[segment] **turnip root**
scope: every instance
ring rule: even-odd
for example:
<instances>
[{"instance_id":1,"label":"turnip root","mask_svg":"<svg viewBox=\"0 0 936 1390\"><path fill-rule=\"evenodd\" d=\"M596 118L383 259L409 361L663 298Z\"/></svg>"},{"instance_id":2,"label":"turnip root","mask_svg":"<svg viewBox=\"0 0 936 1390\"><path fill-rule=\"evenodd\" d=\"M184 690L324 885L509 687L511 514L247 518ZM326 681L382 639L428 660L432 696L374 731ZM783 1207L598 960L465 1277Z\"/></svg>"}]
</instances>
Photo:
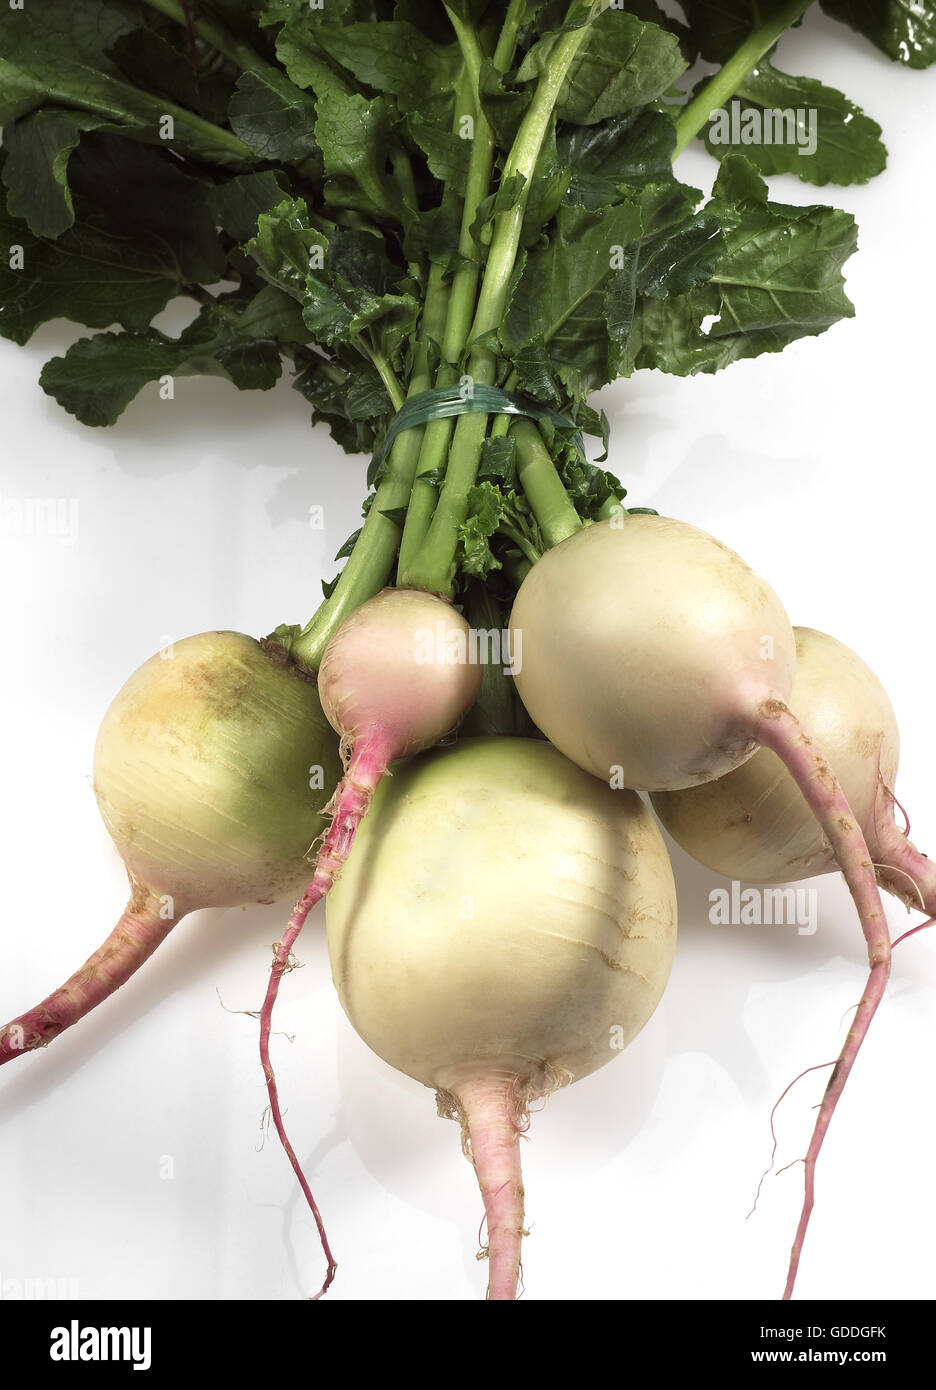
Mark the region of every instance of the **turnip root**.
<instances>
[{"instance_id":1,"label":"turnip root","mask_svg":"<svg viewBox=\"0 0 936 1390\"><path fill-rule=\"evenodd\" d=\"M127 868L133 890L126 911L106 941L60 989L0 1030L0 1064L46 1044L83 1017L130 978L184 916L197 909L279 899L296 893L309 874L308 849L321 831L321 812L340 774L337 741L324 719L313 679L301 675L254 639L236 632L208 632L178 642L140 667L118 693L101 724L94 757L94 788L102 816Z\"/></svg>"},{"instance_id":2,"label":"turnip root","mask_svg":"<svg viewBox=\"0 0 936 1390\"><path fill-rule=\"evenodd\" d=\"M661 793L703 784L744 764L761 744L780 759L816 817L853 894L868 949L870 975L844 1046L825 1093L806 1160L804 1205L793 1246L784 1297L791 1297L814 1197L814 1169L824 1135L889 976L891 943L869 852L860 828L826 758L788 707L795 669L794 634L777 596L736 554L698 529L657 515L627 515L582 529L547 553L529 572L518 593L511 618L513 650L522 650L522 667L515 672L517 689L533 720L572 761L607 782Z\"/></svg>"},{"instance_id":3,"label":"turnip root","mask_svg":"<svg viewBox=\"0 0 936 1390\"><path fill-rule=\"evenodd\" d=\"M899 735L893 708L880 680L854 652L834 638L810 628L795 628L797 667L789 705L825 753L862 829L881 884L909 904L936 914L936 870L895 824L893 791L898 767ZM769 884L799 881L834 869L835 860L828 843L781 761L769 749L762 749L740 767L699 787L653 794L653 807L676 842L702 864L732 879Z\"/></svg>"},{"instance_id":4,"label":"turnip root","mask_svg":"<svg viewBox=\"0 0 936 1390\"><path fill-rule=\"evenodd\" d=\"M327 1290L335 1269L314 1199L285 1130L269 1048L273 1009L283 973L289 968L291 952L312 907L328 893L341 872L376 789L392 761L432 746L456 727L476 698L481 682L481 667L468 663L468 623L446 599L415 589L387 588L360 606L346 619L328 645L319 668L318 687L324 712L340 739L347 770L329 806L333 818L317 856L313 877L301 897L275 950L269 984L260 1015L260 1056L266 1079L272 1120L321 1233L329 1270L319 1295Z\"/></svg>"},{"instance_id":5,"label":"turnip root","mask_svg":"<svg viewBox=\"0 0 936 1390\"><path fill-rule=\"evenodd\" d=\"M473 1161L483 1197L488 1227L489 1299L510 1299L516 1295L524 1221L519 1142L531 1101L606 1064L639 1032L651 1015L667 982L675 944L676 901L669 859L651 815L633 793L602 786L540 740L493 738L466 741L404 764L378 791L342 876L327 902L328 943L333 976L343 1008L356 1031L390 1065L436 1090L440 1112L461 1121L464 1151Z\"/></svg>"}]
</instances>

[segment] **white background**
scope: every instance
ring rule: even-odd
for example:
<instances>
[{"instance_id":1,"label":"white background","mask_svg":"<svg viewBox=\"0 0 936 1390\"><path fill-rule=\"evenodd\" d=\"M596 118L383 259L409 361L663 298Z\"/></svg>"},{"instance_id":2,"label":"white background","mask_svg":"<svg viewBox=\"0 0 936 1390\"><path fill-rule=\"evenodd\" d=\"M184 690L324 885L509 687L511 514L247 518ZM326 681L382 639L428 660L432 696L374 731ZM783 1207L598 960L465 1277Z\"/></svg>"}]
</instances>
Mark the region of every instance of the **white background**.
<instances>
[{"instance_id":1,"label":"white background","mask_svg":"<svg viewBox=\"0 0 936 1390\"><path fill-rule=\"evenodd\" d=\"M335 551L357 524L365 461L344 457L286 382L272 394L241 394L220 381L180 381L173 403L149 387L113 430L85 430L37 388L39 366L82 332L60 322L43 328L25 351L2 343L3 496L77 498L78 541L5 537L3 548L3 904L0 943L0 1017L12 1017L63 980L105 937L126 901L124 872L98 817L89 781L94 731L126 675L170 638L217 627L259 634L312 613ZM691 381L644 373L601 394L613 426L611 463L638 504L679 516L719 535L775 585L795 622L826 629L857 649L886 682L902 728L901 794L921 848L936 847L933 734L933 276L935 77L892 66L849 31L816 15L781 47L780 63L840 86L885 126L890 168L868 188L812 190L791 178L772 181L775 198L834 202L858 215L862 247L846 271L858 318L784 352ZM323 1269L312 1225L275 1139L259 1149L264 1093L253 1020L221 1010L258 1007L282 906L192 916L121 993L51 1048L0 1072L0 1280L73 1280L81 1297L297 1299L318 1287ZM835 1055L865 977L862 936L841 879L821 878L819 932L709 926L708 891L720 882L675 851L682 933L670 989L651 1024L621 1059L548 1102L523 1150L531 1238L524 1244L527 1299L777 1297L801 1199L802 1167L768 1180L756 1215L744 1220L769 1151L769 1108L797 1071ZM291 1133L321 1204L341 1269L329 1299L477 1299L486 1280L475 1258L481 1204L454 1125L436 1118L432 1095L371 1055L345 1022L332 992L320 916L310 920L300 948L306 966L283 985L275 1055ZM819 1165L818 1200L799 1279L799 1296L929 1298L936 1296L933 1059L936 1036L936 937L922 933L898 949L889 993L836 1116ZM779 1112L780 1167L802 1155L826 1074L805 1079ZM700 150L681 160L680 175L708 189L716 167ZM325 505L326 533L308 529L313 504ZM159 1177L165 1155L174 1159L174 1179ZM911 921L894 906L895 931Z\"/></svg>"}]
</instances>

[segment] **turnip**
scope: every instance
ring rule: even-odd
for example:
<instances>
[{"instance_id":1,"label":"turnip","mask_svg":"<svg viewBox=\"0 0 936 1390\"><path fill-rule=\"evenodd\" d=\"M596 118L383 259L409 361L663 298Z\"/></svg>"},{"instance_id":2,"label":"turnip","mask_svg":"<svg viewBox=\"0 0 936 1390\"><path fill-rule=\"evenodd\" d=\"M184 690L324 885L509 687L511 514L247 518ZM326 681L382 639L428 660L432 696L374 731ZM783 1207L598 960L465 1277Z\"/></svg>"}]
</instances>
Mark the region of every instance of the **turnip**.
<instances>
[{"instance_id":1,"label":"turnip","mask_svg":"<svg viewBox=\"0 0 936 1390\"><path fill-rule=\"evenodd\" d=\"M704 865L730 878L757 883L794 882L834 869L834 855L792 778L774 752L762 748L742 766L713 781L688 789L654 792L653 805L665 827L683 849ZM893 708L879 679L853 651L832 637L810 628L795 628L797 664L789 705L820 746L834 769L881 874L904 895L914 892L909 880L885 862L903 838L893 824L893 794L899 755L899 735ZM888 817L894 834L885 834Z\"/></svg>"},{"instance_id":2,"label":"turnip","mask_svg":"<svg viewBox=\"0 0 936 1390\"><path fill-rule=\"evenodd\" d=\"M660 793L702 784L741 765L763 744L783 762L826 836L856 902L868 949L870 975L844 1046L825 1093L806 1160L805 1201L791 1255L785 1297L791 1296L814 1197L814 1169L824 1134L889 977L891 943L870 857L861 830L827 760L788 707L795 670L794 634L777 596L734 552L692 526L657 515L626 515L582 529L547 553L521 584L510 619L514 646L522 645L523 663L515 672L518 691L535 723L571 760L608 783Z\"/></svg>"},{"instance_id":3,"label":"turnip","mask_svg":"<svg viewBox=\"0 0 936 1390\"><path fill-rule=\"evenodd\" d=\"M891 702L877 677L855 653L834 638L810 628L796 628L797 667L790 706L821 745L861 826L880 884L908 906L936 917L936 867L909 840L909 821L894 795L900 738ZM836 864L829 845L781 761L763 748L739 768L703 786L652 795L654 809L676 842L699 862L729 878L767 884L795 882L830 871ZM932 924L929 920L904 932L900 940ZM895 807L906 821L902 830L895 822Z\"/></svg>"},{"instance_id":4,"label":"turnip","mask_svg":"<svg viewBox=\"0 0 936 1390\"><path fill-rule=\"evenodd\" d=\"M602 786L541 740L494 738L462 742L403 764L379 789L342 876L327 899L328 945L335 984L347 1017L365 1042L390 1065L436 1090L440 1113L460 1120L465 1153L473 1159L486 1210L491 1300L515 1297L524 1220L519 1144L531 1101L606 1064L634 1037L649 1019L667 982L675 944L676 902L669 857L650 814L635 794Z\"/></svg>"},{"instance_id":5,"label":"turnip","mask_svg":"<svg viewBox=\"0 0 936 1390\"><path fill-rule=\"evenodd\" d=\"M143 964L182 918L196 909L276 900L296 893L309 876L308 850L322 828L321 811L340 774L337 742L324 717L313 679L285 663L276 650L240 633L221 631L190 637L146 661L121 688L102 722L94 755L94 788L103 819L127 868L132 890L127 909L105 942L63 986L0 1030L0 1064L47 1044L105 1000Z\"/></svg>"},{"instance_id":6,"label":"turnip","mask_svg":"<svg viewBox=\"0 0 936 1390\"><path fill-rule=\"evenodd\" d=\"M329 892L342 870L374 792L392 761L430 747L454 729L474 702L481 683L481 666L468 663L468 623L446 599L416 589L386 588L347 617L326 648L319 670L318 688L324 712L340 739L347 770L329 806L332 820L316 859L314 872L274 950L274 961L260 1017L260 1053L268 1090L273 1123L319 1227L329 1268L321 1292L328 1289L335 1268L315 1203L285 1129L269 1049L272 1014L283 973L289 968L291 952L311 908Z\"/></svg>"}]
</instances>

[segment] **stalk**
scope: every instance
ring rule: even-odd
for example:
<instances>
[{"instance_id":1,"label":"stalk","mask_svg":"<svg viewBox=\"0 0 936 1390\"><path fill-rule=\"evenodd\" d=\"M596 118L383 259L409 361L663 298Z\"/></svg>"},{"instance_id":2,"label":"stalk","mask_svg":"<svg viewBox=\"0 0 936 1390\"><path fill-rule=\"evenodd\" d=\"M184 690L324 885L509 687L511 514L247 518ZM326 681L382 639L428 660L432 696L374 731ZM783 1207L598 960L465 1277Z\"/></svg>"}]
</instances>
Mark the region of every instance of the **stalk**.
<instances>
[{"instance_id":1,"label":"stalk","mask_svg":"<svg viewBox=\"0 0 936 1390\"><path fill-rule=\"evenodd\" d=\"M677 140L673 155L674 160L704 127L714 111L722 107L761 58L808 9L813 0L788 0L784 5L756 28L692 101L687 104L676 121Z\"/></svg>"},{"instance_id":2,"label":"stalk","mask_svg":"<svg viewBox=\"0 0 936 1390\"><path fill-rule=\"evenodd\" d=\"M406 507L410 495L421 442L422 429L414 428L402 431L387 456L387 472L379 485L357 541L332 593L292 645L293 658L312 671L317 670L327 645L343 621L352 611L381 590L388 580L399 543L400 525L381 513ZM429 340L440 338L443 328L446 303L443 266L431 265L413 371L406 396L415 396L430 387Z\"/></svg>"},{"instance_id":3,"label":"stalk","mask_svg":"<svg viewBox=\"0 0 936 1390\"><path fill-rule=\"evenodd\" d=\"M175 125L197 137L194 151L199 158L210 162L213 155L217 155L220 162L240 162L248 164L256 160L255 153L230 130L214 124L172 101L162 97L157 98L140 92L138 88L117 79L111 79L108 88L121 96L117 104L91 97L84 99L77 93L72 99L74 105L85 110L111 117L121 125L126 125L128 112L143 125L158 128L161 118L171 116ZM164 148L172 143L154 139L154 143Z\"/></svg>"},{"instance_id":4,"label":"stalk","mask_svg":"<svg viewBox=\"0 0 936 1390\"><path fill-rule=\"evenodd\" d=\"M453 278L442 346L443 360L436 377L437 388L455 384L458 366L468 342L481 268L471 230L481 203L488 194L493 166L494 146L493 132L484 116L478 96L481 63L483 56L475 31L446 6L463 55L472 94L464 99L474 117L475 128L458 243L459 254L471 264L463 264ZM425 431L401 544L398 571L401 584L426 536L439 494L435 482L420 482L421 476L444 468L455 424L452 417L430 422ZM512 0L492 60L499 72L506 72L513 61L520 19L526 0Z\"/></svg>"},{"instance_id":5,"label":"stalk","mask_svg":"<svg viewBox=\"0 0 936 1390\"><path fill-rule=\"evenodd\" d=\"M530 184L562 85L589 29L585 24L563 35L556 45L548 70L541 76L505 166L503 180L519 175L524 181L516 204L497 216L469 343L498 327L503 316L509 284L515 264ZM469 491L475 481L489 418L483 414L465 414L457 420L445 479L426 539L402 578L407 584L452 596L458 533L467 513ZM495 384L497 356L486 348L474 347L468 360L467 374L474 383ZM605 4L596 2L590 12L592 17L600 13Z\"/></svg>"},{"instance_id":6,"label":"stalk","mask_svg":"<svg viewBox=\"0 0 936 1390\"><path fill-rule=\"evenodd\" d=\"M571 502L537 426L531 420L520 420L513 425L511 433L517 442L518 474L524 492L547 546L552 548L582 527L583 523Z\"/></svg>"},{"instance_id":7,"label":"stalk","mask_svg":"<svg viewBox=\"0 0 936 1390\"><path fill-rule=\"evenodd\" d=\"M190 25L198 37L204 40L242 70L272 70L272 65L267 62L248 44L238 38L221 22L204 17L200 4L197 12L187 16L184 7L176 0L144 0L148 5L188 30Z\"/></svg>"}]
</instances>

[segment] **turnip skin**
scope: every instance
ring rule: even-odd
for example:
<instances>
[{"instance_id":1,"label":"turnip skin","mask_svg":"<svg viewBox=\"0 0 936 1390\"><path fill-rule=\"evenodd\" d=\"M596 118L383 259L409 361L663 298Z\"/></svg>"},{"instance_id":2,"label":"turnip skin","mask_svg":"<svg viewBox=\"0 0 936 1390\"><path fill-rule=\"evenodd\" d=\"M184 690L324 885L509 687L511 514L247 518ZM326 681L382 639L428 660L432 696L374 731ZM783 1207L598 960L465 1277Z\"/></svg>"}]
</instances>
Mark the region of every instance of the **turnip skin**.
<instances>
[{"instance_id":1,"label":"turnip skin","mask_svg":"<svg viewBox=\"0 0 936 1390\"><path fill-rule=\"evenodd\" d=\"M652 794L653 806L666 829L686 852L710 869L732 879L768 884L799 881L837 868L833 853L793 780L777 756L763 747L741 766L718 779L693 788ZM789 705L831 764L876 861L876 818L880 796L895 785L899 756L899 734L893 708L880 680L854 652L831 636L810 628L796 627L797 668Z\"/></svg>"},{"instance_id":2,"label":"turnip skin","mask_svg":"<svg viewBox=\"0 0 936 1390\"><path fill-rule=\"evenodd\" d=\"M585 528L548 552L523 580L510 621L514 651L520 638L522 661L515 675L517 689L533 721L567 757L606 782L618 768L622 785L650 791L687 787L725 774L755 752L751 715L762 700L788 698L795 668L795 645L789 621L776 595L735 553L697 528L657 515L631 515Z\"/></svg>"},{"instance_id":3,"label":"turnip skin","mask_svg":"<svg viewBox=\"0 0 936 1390\"><path fill-rule=\"evenodd\" d=\"M321 811L341 773L337 740L324 718L313 681L301 677L252 638L239 633L214 631L180 640L169 653L152 657L129 678L106 713L95 748L94 786L102 816L128 869L133 889L127 909L105 942L62 987L0 1030L0 1065L48 1043L98 1005L134 974L184 916L195 909L271 900L295 893L309 874L308 850L323 826Z\"/></svg>"},{"instance_id":4,"label":"turnip skin","mask_svg":"<svg viewBox=\"0 0 936 1390\"><path fill-rule=\"evenodd\" d=\"M439 1092L442 1110L460 1117L469 1139L488 1213L491 1263L490 1297L514 1297L523 1219L516 1132L530 1100L565 1082L587 1075L615 1057L648 1021L666 985L676 942L676 897L669 859L652 817L635 794L603 786L542 741L494 738L467 741L401 765L379 789L343 873L327 901L328 943L334 981L343 1007L356 1032L389 1064ZM507 1181L508 1211L494 1200Z\"/></svg>"},{"instance_id":5,"label":"turnip skin","mask_svg":"<svg viewBox=\"0 0 936 1390\"><path fill-rule=\"evenodd\" d=\"M314 682L273 657L255 639L236 632L208 632L176 642L168 655L152 657L125 682L102 722L95 747L94 787L102 817L132 877L157 895L172 894L179 912L286 898L300 891L309 876L309 848L323 829L322 813L342 773L337 741L324 716Z\"/></svg>"}]
</instances>

